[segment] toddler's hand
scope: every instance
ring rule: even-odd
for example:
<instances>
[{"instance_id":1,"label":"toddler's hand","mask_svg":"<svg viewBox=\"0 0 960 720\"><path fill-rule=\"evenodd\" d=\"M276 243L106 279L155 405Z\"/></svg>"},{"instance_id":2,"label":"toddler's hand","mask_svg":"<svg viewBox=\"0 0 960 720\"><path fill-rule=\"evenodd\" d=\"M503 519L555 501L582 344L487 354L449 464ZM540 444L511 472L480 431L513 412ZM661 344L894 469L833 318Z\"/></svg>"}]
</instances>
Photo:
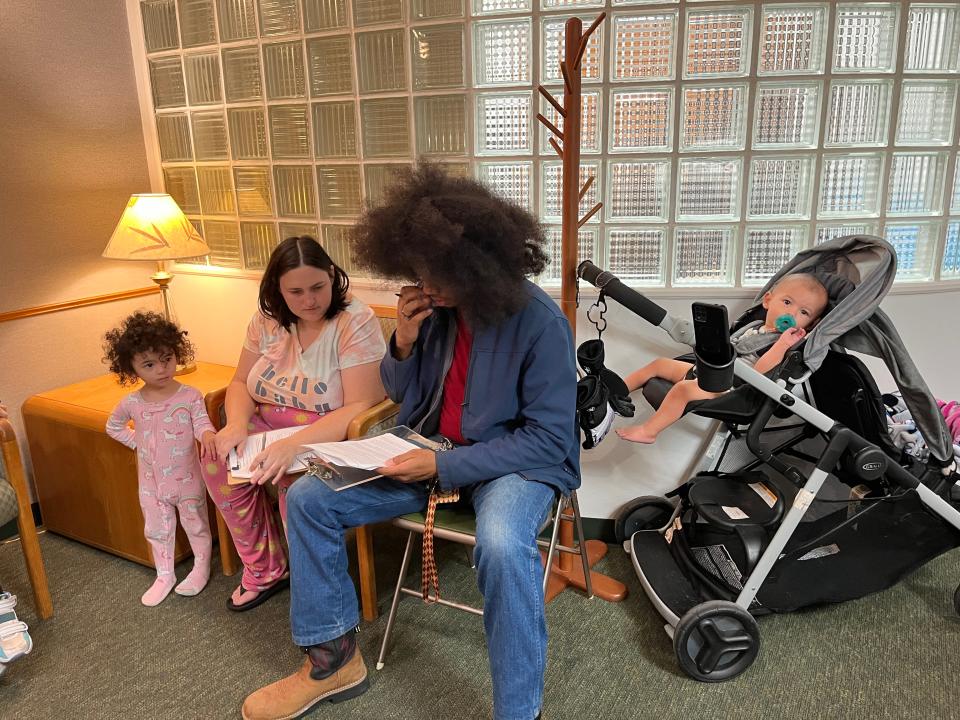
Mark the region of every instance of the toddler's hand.
<instances>
[{"instance_id":1,"label":"toddler's hand","mask_svg":"<svg viewBox=\"0 0 960 720\"><path fill-rule=\"evenodd\" d=\"M788 349L793 347L806 337L806 331L800 328L794 327L788 329L783 332L777 342L784 345Z\"/></svg>"},{"instance_id":2,"label":"toddler's hand","mask_svg":"<svg viewBox=\"0 0 960 720\"><path fill-rule=\"evenodd\" d=\"M215 443L216 433L212 431L207 431L201 436L200 443L200 455L203 460L208 458L215 459L217 455L216 445Z\"/></svg>"},{"instance_id":3,"label":"toddler's hand","mask_svg":"<svg viewBox=\"0 0 960 720\"><path fill-rule=\"evenodd\" d=\"M9 417L7 409L5 405L1 404L0 405L0 419L4 419Z\"/></svg>"}]
</instances>

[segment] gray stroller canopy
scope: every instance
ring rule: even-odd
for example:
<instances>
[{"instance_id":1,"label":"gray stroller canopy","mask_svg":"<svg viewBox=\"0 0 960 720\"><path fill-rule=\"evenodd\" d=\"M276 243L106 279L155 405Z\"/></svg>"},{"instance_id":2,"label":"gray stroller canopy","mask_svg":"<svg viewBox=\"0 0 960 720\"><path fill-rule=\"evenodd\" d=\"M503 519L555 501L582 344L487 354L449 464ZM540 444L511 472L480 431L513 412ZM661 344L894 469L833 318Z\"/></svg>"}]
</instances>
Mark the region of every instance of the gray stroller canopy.
<instances>
[{"instance_id":1,"label":"gray stroller canopy","mask_svg":"<svg viewBox=\"0 0 960 720\"><path fill-rule=\"evenodd\" d=\"M934 398L912 360L892 322L878 306L892 285L896 274L896 254L894 248L882 238L864 235L854 235L836 238L797 254L773 276L755 298L755 306L745 314L755 313L765 295L785 274L810 273L823 282L830 296L830 309L807 336L803 348L803 362L812 373L818 370L829 349L854 351L882 359L894 379L913 418L933 457L946 466L953 458L952 439Z\"/></svg>"}]
</instances>

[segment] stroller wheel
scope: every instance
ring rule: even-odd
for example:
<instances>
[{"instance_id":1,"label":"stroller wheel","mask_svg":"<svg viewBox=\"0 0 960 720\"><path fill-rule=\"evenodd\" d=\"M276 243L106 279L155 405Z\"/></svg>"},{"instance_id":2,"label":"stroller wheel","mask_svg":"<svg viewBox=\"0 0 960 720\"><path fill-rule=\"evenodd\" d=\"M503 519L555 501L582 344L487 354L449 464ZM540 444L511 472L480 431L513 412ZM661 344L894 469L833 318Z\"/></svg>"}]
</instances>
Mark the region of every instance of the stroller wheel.
<instances>
[{"instance_id":1,"label":"stroller wheel","mask_svg":"<svg viewBox=\"0 0 960 720\"><path fill-rule=\"evenodd\" d=\"M659 529L667 523L675 508L674 504L662 496L641 496L629 502L615 520L615 536L619 545L629 538L636 532L642 530Z\"/></svg>"},{"instance_id":2,"label":"stroller wheel","mask_svg":"<svg viewBox=\"0 0 960 720\"><path fill-rule=\"evenodd\" d=\"M674 648L681 668L694 679L704 682L719 682L733 678L748 669L758 655L760 646L759 633L755 618L750 613L734 603L723 600L714 600L697 605L684 614L674 631Z\"/></svg>"}]
</instances>

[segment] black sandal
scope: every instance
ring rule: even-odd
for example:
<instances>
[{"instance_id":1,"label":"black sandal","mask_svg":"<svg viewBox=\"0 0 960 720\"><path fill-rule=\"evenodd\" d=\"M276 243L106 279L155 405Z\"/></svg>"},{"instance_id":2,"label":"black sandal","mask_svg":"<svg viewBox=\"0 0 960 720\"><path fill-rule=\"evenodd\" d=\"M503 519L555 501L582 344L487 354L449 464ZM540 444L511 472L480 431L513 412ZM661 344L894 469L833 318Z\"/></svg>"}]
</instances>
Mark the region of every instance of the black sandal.
<instances>
[{"instance_id":1,"label":"black sandal","mask_svg":"<svg viewBox=\"0 0 960 720\"><path fill-rule=\"evenodd\" d=\"M228 597L226 605L228 609L236 612L243 612L257 607L278 592L289 587L289 578L283 578L264 590L260 591L250 590L240 585L242 592L256 592L259 594L254 598L244 603L236 604L233 602L232 597Z\"/></svg>"}]
</instances>

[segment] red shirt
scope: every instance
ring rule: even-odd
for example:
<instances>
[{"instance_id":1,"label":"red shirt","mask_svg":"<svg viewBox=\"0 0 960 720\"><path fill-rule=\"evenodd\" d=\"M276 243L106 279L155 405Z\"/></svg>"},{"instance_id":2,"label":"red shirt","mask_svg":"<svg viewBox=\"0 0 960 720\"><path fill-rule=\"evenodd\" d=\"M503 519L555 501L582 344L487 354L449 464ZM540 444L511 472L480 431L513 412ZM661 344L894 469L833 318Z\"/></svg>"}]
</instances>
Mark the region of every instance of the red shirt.
<instances>
[{"instance_id":1,"label":"red shirt","mask_svg":"<svg viewBox=\"0 0 960 720\"><path fill-rule=\"evenodd\" d=\"M472 333L458 315L457 320L457 331L452 362L444 382L439 428L441 434L457 444L468 444L461 431L462 415L472 342Z\"/></svg>"}]
</instances>

